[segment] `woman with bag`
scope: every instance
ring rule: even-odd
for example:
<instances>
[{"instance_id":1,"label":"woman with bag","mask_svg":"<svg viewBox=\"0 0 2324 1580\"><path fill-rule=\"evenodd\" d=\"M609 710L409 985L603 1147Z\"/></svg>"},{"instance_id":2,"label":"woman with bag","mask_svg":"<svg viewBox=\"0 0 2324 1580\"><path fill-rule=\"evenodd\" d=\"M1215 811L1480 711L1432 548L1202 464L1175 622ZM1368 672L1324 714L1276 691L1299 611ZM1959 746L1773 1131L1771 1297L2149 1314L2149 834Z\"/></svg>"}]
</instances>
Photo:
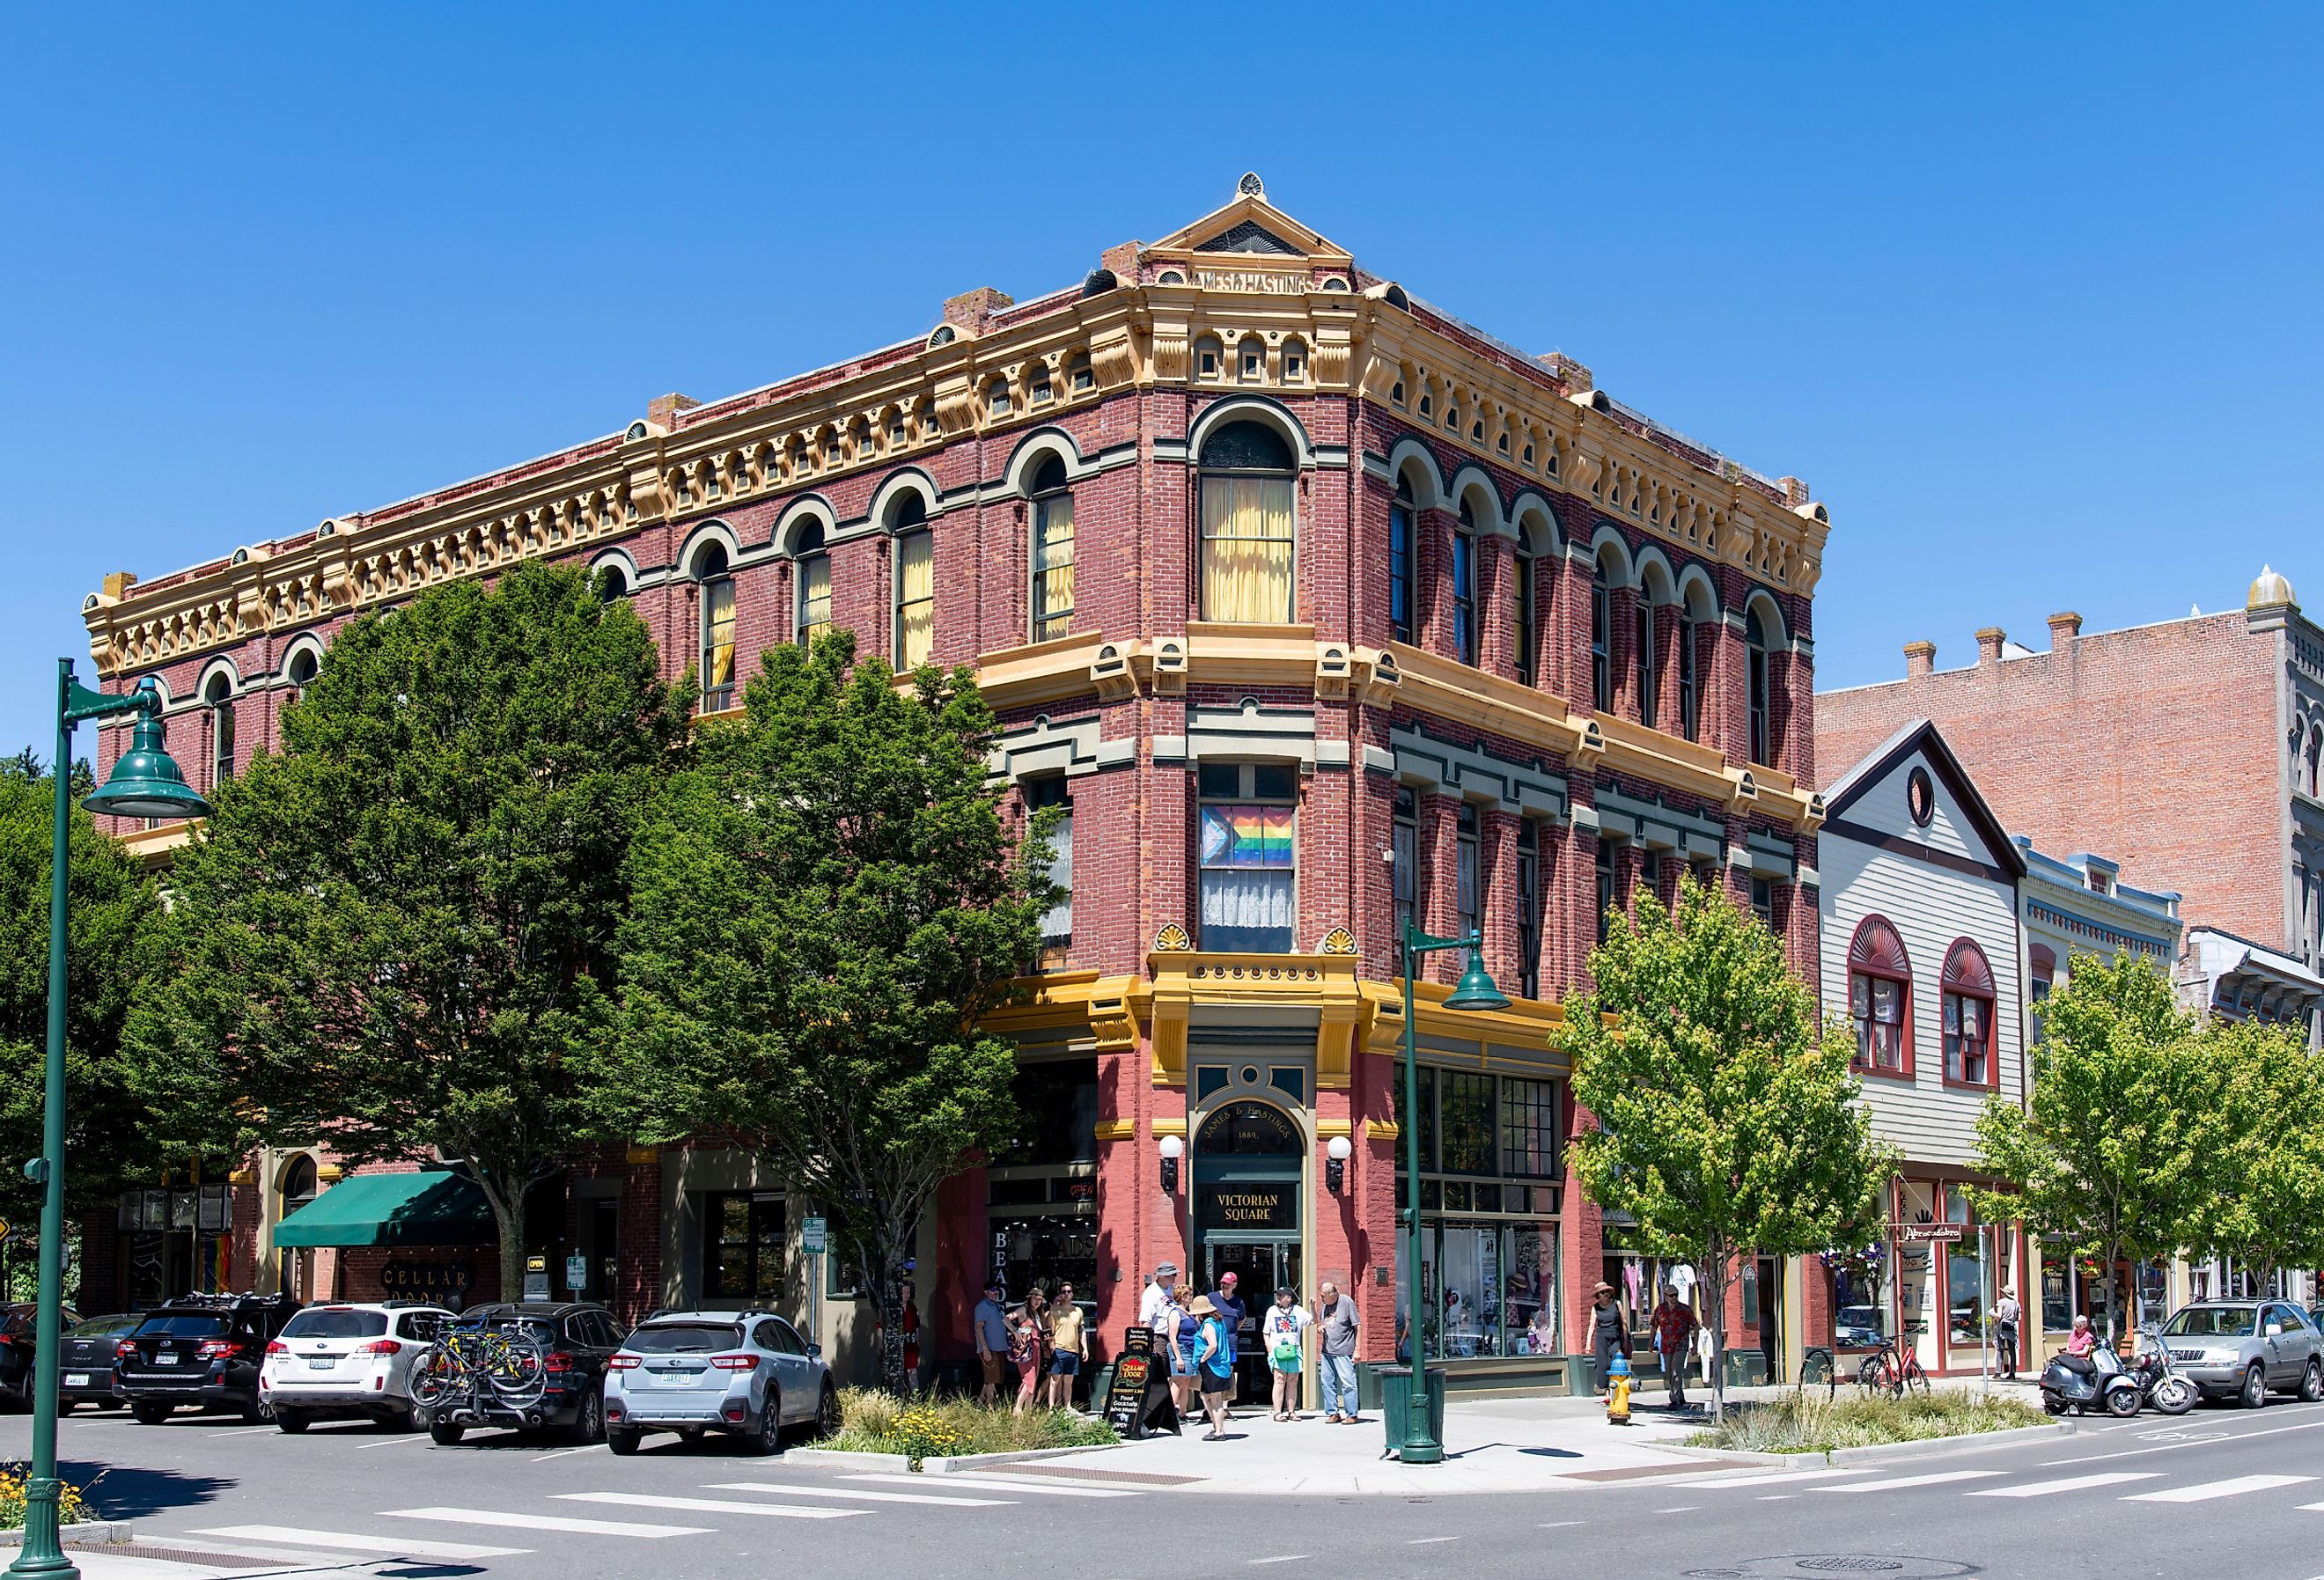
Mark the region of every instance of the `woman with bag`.
<instances>
[{"instance_id":1,"label":"woman with bag","mask_svg":"<svg viewBox=\"0 0 2324 1580\"><path fill-rule=\"evenodd\" d=\"M1212 1426L1204 1441L1220 1440L1225 1437L1226 1398L1232 1381L1232 1365L1225 1325L1210 1296L1197 1296L1189 1309L1199 1324L1195 1352L1203 1410Z\"/></svg>"},{"instance_id":2,"label":"woman with bag","mask_svg":"<svg viewBox=\"0 0 2324 1580\"><path fill-rule=\"evenodd\" d=\"M1274 1420L1288 1422L1297 1419L1302 1362L1301 1331L1313 1321L1309 1313L1296 1303L1294 1291L1286 1288L1276 1290L1274 1304L1262 1319L1261 1329L1273 1384Z\"/></svg>"},{"instance_id":3,"label":"woman with bag","mask_svg":"<svg viewBox=\"0 0 2324 1580\"><path fill-rule=\"evenodd\" d=\"M1191 1287L1184 1283L1174 1284L1161 1307L1154 1328L1167 1350L1169 1375L1175 1404L1181 1416L1194 1413L1197 1375L1194 1355L1200 1324L1190 1309Z\"/></svg>"},{"instance_id":4,"label":"woman with bag","mask_svg":"<svg viewBox=\"0 0 2324 1580\"><path fill-rule=\"evenodd\" d=\"M1024 1306L1016 1311L1011 1324L1010 1358L1019 1372L1021 1385L1012 1413L1022 1415L1033 1401L1040 1376L1047 1328L1047 1298L1038 1287L1029 1293Z\"/></svg>"}]
</instances>

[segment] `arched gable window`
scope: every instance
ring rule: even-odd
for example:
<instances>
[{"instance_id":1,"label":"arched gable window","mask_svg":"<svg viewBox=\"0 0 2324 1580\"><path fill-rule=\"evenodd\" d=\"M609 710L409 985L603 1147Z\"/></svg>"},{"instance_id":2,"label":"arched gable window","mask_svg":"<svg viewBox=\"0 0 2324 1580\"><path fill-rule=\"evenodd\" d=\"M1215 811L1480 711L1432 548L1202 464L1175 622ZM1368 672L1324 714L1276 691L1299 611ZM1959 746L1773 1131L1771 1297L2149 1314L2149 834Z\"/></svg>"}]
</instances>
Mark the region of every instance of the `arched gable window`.
<instances>
[{"instance_id":1,"label":"arched gable window","mask_svg":"<svg viewBox=\"0 0 2324 1580\"><path fill-rule=\"evenodd\" d=\"M1062 457L1051 451L1036 468L1029 488L1031 536L1029 544L1031 641L1040 642L1069 633L1074 605L1074 505Z\"/></svg>"},{"instance_id":2,"label":"arched gable window","mask_svg":"<svg viewBox=\"0 0 2324 1580\"><path fill-rule=\"evenodd\" d=\"M1747 614L1747 633L1748 705L1748 747L1751 762L1773 767L1777 744L1772 730L1770 639L1760 610L1753 606Z\"/></svg>"},{"instance_id":3,"label":"arched gable window","mask_svg":"<svg viewBox=\"0 0 2324 1580\"><path fill-rule=\"evenodd\" d=\"M292 689L292 701L297 701L302 697L305 688L313 681L318 670L318 661L313 649L302 647L292 654L287 669L287 678Z\"/></svg>"},{"instance_id":4,"label":"arched gable window","mask_svg":"<svg viewBox=\"0 0 2324 1580\"><path fill-rule=\"evenodd\" d=\"M1200 455L1201 606L1204 619L1226 622L1286 623L1293 619L1295 550L1295 465L1291 449L1281 435L1262 423L1246 420L1225 424L1205 440Z\"/></svg>"},{"instance_id":5,"label":"arched gable window","mask_svg":"<svg viewBox=\"0 0 2324 1580\"><path fill-rule=\"evenodd\" d=\"M906 492L899 501L889 523L894 538L896 605L894 623L894 660L898 670L910 670L927 661L932 652L934 600L933 539L927 527L926 504L918 492Z\"/></svg>"},{"instance_id":6,"label":"arched gable window","mask_svg":"<svg viewBox=\"0 0 2324 1580\"><path fill-rule=\"evenodd\" d=\"M1868 916L1858 928L1849 950L1849 1014L1857 1034L1858 1067L1868 1071L1908 1076L1913 1074L1910 1028L1911 969L1908 957L1897 932L1884 919Z\"/></svg>"},{"instance_id":7,"label":"arched gable window","mask_svg":"<svg viewBox=\"0 0 2324 1580\"><path fill-rule=\"evenodd\" d=\"M820 522L808 522L799 531L794 549L797 568L796 619L797 639L802 647L811 647L815 640L830 629L832 588L830 559L825 548L825 529Z\"/></svg>"},{"instance_id":8,"label":"arched gable window","mask_svg":"<svg viewBox=\"0 0 2324 1580\"><path fill-rule=\"evenodd\" d=\"M1389 607L1395 640L1409 643L1416 640L1416 503L1408 476L1399 475L1389 512Z\"/></svg>"},{"instance_id":9,"label":"arched gable window","mask_svg":"<svg viewBox=\"0 0 2324 1580\"><path fill-rule=\"evenodd\" d=\"M1995 1085L1995 1062L1992 1058L1994 980L1986 956L1975 943L1965 939L1957 942L1948 954L1943 969L1941 1007L1946 1081L1990 1088Z\"/></svg>"},{"instance_id":10,"label":"arched gable window","mask_svg":"<svg viewBox=\"0 0 2324 1580\"><path fill-rule=\"evenodd\" d=\"M222 784L234 777L236 743L235 711L231 680L223 673L213 675L206 686L204 697L212 716L212 785Z\"/></svg>"},{"instance_id":11,"label":"arched gable window","mask_svg":"<svg viewBox=\"0 0 2324 1580\"><path fill-rule=\"evenodd\" d=\"M1593 708L1600 712L1611 712L1612 703L1610 587L1602 558L1593 568L1591 589L1591 642Z\"/></svg>"},{"instance_id":12,"label":"arched gable window","mask_svg":"<svg viewBox=\"0 0 2324 1580\"><path fill-rule=\"evenodd\" d=\"M733 706L735 688L735 589L724 545L713 541L697 553L693 572L701 587L698 673L701 684L701 712L721 712Z\"/></svg>"},{"instance_id":13,"label":"arched gable window","mask_svg":"<svg viewBox=\"0 0 2324 1580\"><path fill-rule=\"evenodd\" d=\"M1452 578L1453 632L1456 655L1462 663L1475 665L1479 659L1479 639L1476 601L1476 531L1472 508L1464 497L1459 507L1458 524L1452 544Z\"/></svg>"}]
</instances>

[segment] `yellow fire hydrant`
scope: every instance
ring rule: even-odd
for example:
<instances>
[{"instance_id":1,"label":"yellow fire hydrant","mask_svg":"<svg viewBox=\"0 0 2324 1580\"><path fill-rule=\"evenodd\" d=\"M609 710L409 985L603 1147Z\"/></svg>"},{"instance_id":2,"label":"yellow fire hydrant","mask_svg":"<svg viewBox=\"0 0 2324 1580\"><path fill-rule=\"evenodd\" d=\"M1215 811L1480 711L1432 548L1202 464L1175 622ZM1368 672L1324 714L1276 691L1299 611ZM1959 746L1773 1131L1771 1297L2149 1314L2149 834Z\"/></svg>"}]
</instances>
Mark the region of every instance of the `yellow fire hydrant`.
<instances>
[{"instance_id":1,"label":"yellow fire hydrant","mask_svg":"<svg viewBox=\"0 0 2324 1580\"><path fill-rule=\"evenodd\" d=\"M1631 1367L1627 1355L1617 1354L1612 1359L1609 1371L1608 1418L1609 1425L1628 1425L1630 1420Z\"/></svg>"}]
</instances>

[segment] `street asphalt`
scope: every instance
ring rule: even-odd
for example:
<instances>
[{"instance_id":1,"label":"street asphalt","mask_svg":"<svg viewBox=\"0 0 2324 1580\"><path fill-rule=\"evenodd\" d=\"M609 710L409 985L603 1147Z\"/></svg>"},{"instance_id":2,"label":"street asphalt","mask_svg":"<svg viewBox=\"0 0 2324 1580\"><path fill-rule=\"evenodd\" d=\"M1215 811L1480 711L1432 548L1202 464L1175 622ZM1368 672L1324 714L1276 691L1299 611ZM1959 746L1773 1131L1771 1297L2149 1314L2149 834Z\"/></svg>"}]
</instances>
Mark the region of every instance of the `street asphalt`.
<instances>
[{"instance_id":1,"label":"street asphalt","mask_svg":"<svg viewBox=\"0 0 2324 1580\"><path fill-rule=\"evenodd\" d=\"M190 1415L154 1428L82 1412L62 1425L67 1475L87 1484L105 1516L134 1528L134 1548L88 1564L91 1577L287 1572L441 1580L482 1574L521 1580L647 1575L884 1574L928 1578L1068 1574L1079 1580L1253 1573L1364 1580L1371 1576L1565 1576L1708 1580L1856 1575L1916 1580L1952 1576L2236 1576L2239 1580L2316 1580L2324 1575L2324 1407L2280 1402L2256 1413L2207 1404L2185 1418L2083 1422L2076 1434L1848 1469L1677 1470L1639 1478L1560 1479L1540 1492L1340 1497L1231 1495L1146 1477L1135 1446L1053 1468L908 1477L744 1456L721 1439L688 1446L660 1437L633 1458L484 1435L452 1447L362 1423L319 1425L300 1437ZM1280 1426L1260 1418L1237 1428L1278 1435L1287 1455L1322 1422ZM30 1427L23 1416L0 1418L0 1458L23 1456Z\"/></svg>"}]
</instances>

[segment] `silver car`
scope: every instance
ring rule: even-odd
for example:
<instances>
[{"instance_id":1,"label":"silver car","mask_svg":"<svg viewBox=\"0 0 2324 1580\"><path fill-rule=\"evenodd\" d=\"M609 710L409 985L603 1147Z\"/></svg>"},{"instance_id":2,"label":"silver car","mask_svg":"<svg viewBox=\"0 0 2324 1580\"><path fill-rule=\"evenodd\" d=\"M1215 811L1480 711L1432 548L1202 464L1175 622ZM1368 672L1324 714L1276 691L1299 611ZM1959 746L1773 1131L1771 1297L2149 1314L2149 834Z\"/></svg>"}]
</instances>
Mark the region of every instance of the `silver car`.
<instances>
[{"instance_id":1,"label":"silver car","mask_svg":"<svg viewBox=\"0 0 2324 1580\"><path fill-rule=\"evenodd\" d=\"M2264 1406L2269 1391L2295 1391L2303 1401L2324 1400L2324 1341L2304 1315L2290 1303L2278 1300L2215 1300L2193 1303L2175 1312L2163 1328L2163 1339L2178 1371L2210 1397L2235 1397L2247 1409Z\"/></svg>"},{"instance_id":2,"label":"silver car","mask_svg":"<svg viewBox=\"0 0 2324 1580\"><path fill-rule=\"evenodd\" d=\"M818 1346L804 1340L782 1317L762 1312L663 1311L632 1331L607 1364L604 1398L607 1445L614 1455L634 1454L645 1431L669 1430L692 1442L712 1430L739 1434L749 1452L766 1455L779 1450L786 1426L809 1425L816 1437L831 1436L839 1427L837 1390Z\"/></svg>"}]
</instances>

